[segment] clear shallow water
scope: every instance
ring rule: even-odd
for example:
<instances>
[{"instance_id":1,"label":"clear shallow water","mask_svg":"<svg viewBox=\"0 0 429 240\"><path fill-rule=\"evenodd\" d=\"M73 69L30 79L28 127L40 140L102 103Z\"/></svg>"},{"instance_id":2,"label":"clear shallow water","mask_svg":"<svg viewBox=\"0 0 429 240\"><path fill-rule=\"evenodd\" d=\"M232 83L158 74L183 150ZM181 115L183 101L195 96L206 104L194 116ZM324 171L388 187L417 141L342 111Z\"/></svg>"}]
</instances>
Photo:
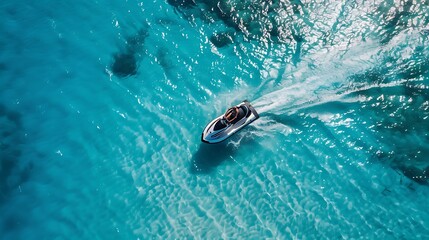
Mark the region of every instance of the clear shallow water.
<instances>
[{"instance_id":1,"label":"clear shallow water","mask_svg":"<svg viewBox=\"0 0 429 240\"><path fill-rule=\"evenodd\" d=\"M5 239L95 238L100 239L195 238L364 238L413 239L429 237L428 186L428 67L429 14L427 2L342 2L244 3L202 1L197 3L171 0L148 2L127 1L115 3L98 2L70 4L45 1L30 3L5 2L0 5L0 111L1 157L0 180L1 236ZM262 115L260 119L224 144L214 146L200 145L200 133L206 124L232 104L248 98Z\"/></svg>"}]
</instances>

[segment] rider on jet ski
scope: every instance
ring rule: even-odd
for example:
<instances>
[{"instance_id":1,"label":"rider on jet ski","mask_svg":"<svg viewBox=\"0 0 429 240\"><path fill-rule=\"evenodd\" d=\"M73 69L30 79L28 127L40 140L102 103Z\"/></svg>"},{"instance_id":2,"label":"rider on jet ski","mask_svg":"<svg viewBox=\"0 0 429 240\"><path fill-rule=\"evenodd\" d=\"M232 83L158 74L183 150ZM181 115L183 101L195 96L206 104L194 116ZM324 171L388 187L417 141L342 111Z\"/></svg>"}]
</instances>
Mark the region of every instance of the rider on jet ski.
<instances>
[{"instance_id":1,"label":"rider on jet ski","mask_svg":"<svg viewBox=\"0 0 429 240\"><path fill-rule=\"evenodd\" d=\"M254 121L259 118L259 116L255 109L251 106L249 102L245 100L238 105L230 108L224 114L219 116L208 124L204 130L201 136L202 143L203 142L212 144L221 142L225 140L234 134L241 129Z\"/></svg>"},{"instance_id":2,"label":"rider on jet ski","mask_svg":"<svg viewBox=\"0 0 429 240\"><path fill-rule=\"evenodd\" d=\"M226 122L230 124L234 124L241 119L245 115L244 110L240 107L235 106L230 108L226 111L226 112L223 117L226 121Z\"/></svg>"}]
</instances>

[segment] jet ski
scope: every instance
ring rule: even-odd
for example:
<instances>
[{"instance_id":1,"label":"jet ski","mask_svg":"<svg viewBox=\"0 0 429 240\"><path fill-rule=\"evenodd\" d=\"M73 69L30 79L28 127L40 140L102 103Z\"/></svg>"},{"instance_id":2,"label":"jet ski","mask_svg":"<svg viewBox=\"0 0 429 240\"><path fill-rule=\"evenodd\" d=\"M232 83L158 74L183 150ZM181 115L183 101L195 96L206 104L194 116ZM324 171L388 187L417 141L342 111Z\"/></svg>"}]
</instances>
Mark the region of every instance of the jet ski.
<instances>
[{"instance_id":1,"label":"jet ski","mask_svg":"<svg viewBox=\"0 0 429 240\"><path fill-rule=\"evenodd\" d=\"M259 115L256 111L250 104L246 99L243 102L235 106L228 109L226 113L218 117L209 123L205 128L202 134L201 138L202 142L212 144L221 142L232 136L232 135L259 118Z\"/></svg>"}]
</instances>

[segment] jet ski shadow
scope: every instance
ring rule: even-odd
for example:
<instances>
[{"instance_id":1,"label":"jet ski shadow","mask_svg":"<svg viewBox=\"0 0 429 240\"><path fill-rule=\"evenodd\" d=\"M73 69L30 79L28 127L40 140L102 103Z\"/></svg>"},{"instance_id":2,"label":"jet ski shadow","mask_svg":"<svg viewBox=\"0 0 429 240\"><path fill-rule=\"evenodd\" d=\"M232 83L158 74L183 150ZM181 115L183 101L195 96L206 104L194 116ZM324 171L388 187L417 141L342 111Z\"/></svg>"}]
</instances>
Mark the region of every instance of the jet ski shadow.
<instances>
[{"instance_id":1,"label":"jet ski shadow","mask_svg":"<svg viewBox=\"0 0 429 240\"><path fill-rule=\"evenodd\" d=\"M238 148L232 144L227 141L215 144L211 144L201 143L199 148L194 154L191 160L190 172L193 174L209 174L218 166L223 162L231 158L237 152Z\"/></svg>"},{"instance_id":2,"label":"jet ski shadow","mask_svg":"<svg viewBox=\"0 0 429 240\"><path fill-rule=\"evenodd\" d=\"M213 144L201 143L198 150L193 154L190 165L190 172L193 174L209 174L215 170L218 166L225 162L232 162L234 157L239 151L239 149L243 150L243 147L250 145L257 144L254 139L252 135L245 132L240 133L246 135L236 135L225 141L219 143ZM253 129L250 126L249 129Z\"/></svg>"}]
</instances>

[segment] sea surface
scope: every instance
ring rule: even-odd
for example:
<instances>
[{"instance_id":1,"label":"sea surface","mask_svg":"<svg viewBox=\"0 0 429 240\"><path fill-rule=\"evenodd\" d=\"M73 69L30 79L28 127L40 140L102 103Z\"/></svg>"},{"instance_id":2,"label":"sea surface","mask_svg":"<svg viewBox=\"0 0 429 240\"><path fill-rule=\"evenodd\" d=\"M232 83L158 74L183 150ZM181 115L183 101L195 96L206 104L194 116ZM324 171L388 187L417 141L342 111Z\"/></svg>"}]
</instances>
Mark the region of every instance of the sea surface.
<instances>
[{"instance_id":1,"label":"sea surface","mask_svg":"<svg viewBox=\"0 0 429 240\"><path fill-rule=\"evenodd\" d=\"M284 0L198 0L40 1L4 0L0 2L0 239L429 239L429 1L425 0ZM201 144L201 133L208 122L244 99L249 100L262 117L220 145Z\"/></svg>"}]
</instances>

